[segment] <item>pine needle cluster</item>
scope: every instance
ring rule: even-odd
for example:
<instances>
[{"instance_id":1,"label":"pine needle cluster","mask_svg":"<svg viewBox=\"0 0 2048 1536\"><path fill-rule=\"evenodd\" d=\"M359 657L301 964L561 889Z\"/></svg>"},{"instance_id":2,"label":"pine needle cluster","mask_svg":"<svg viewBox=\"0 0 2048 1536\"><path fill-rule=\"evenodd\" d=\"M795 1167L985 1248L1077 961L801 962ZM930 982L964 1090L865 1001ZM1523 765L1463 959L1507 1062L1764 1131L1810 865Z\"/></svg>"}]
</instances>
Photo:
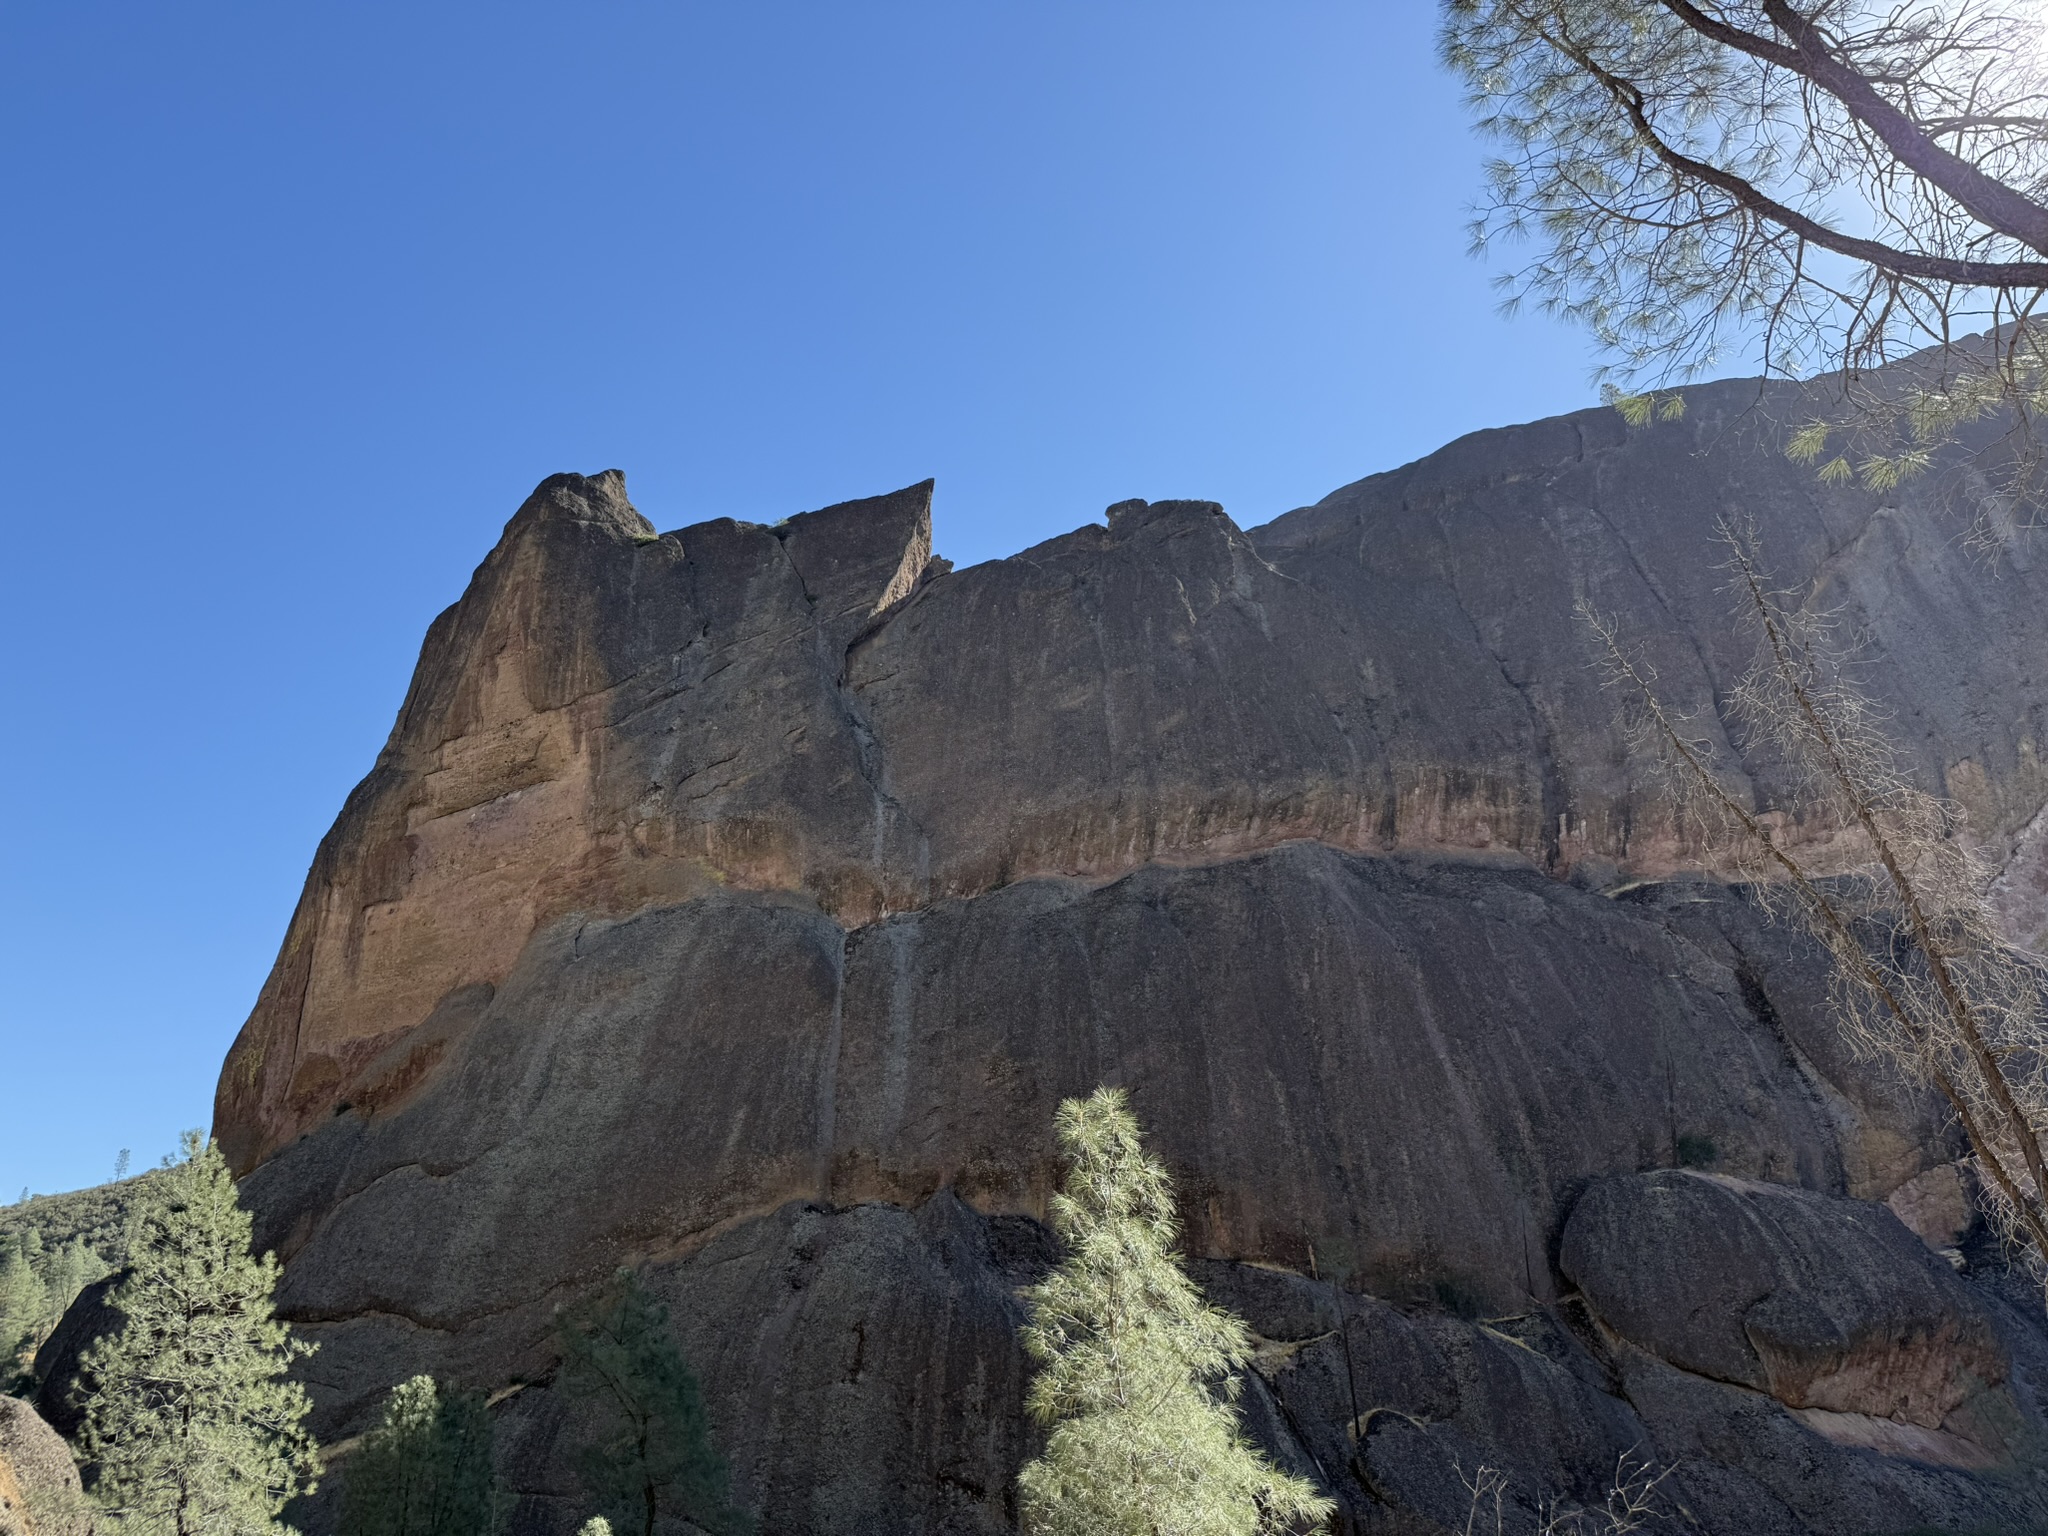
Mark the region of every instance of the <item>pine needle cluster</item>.
<instances>
[{"instance_id":1,"label":"pine needle cluster","mask_svg":"<svg viewBox=\"0 0 2048 1536\"><path fill-rule=\"evenodd\" d=\"M1527 301L1588 328L1609 358L1616 403L1637 423L1680 382L1724 369L1731 354L1750 353L1769 375L1803 379L1828 370L1830 407L1791 433L1791 454L1833 485L1857 481L1882 494L1927 471L1951 444L1970 500L1987 502L1979 537L1996 538L2016 513L2030 518L2048 472L2048 340L2041 323L2048 257L2048 11L2036 0L1833 0L1793 5L1780 0L1443 0L1442 59L1465 83L1476 124L1496 145L1472 234L1477 249L1529 244L1532 258L1499 279L1509 309ZM1995 415L2004 429L1964 436L1962 428Z\"/></svg>"},{"instance_id":2,"label":"pine needle cluster","mask_svg":"<svg viewBox=\"0 0 2048 1536\"><path fill-rule=\"evenodd\" d=\"M1234 1405L1240 1372L1252 1358L1251 1336L1239 1319L1207 1303L1182 1269L1176 1251L1178 1229L1169 1175L1146 1152L1122 1090L1106 1087L1060 1106L1055 1130L1072 1167L1050 1213L1068 1256L1046 1280L1025 1294L1031 1312L1023 1343L1040 1368L1029 1395L1028 1410L1051 1431L1044 1454L1023 1469L1019 1481L1026 1530L1033 1536L1245 1536L1316 1528L1335 1507L1308 1483L1280 1472L1243 1437Z\"/></svg>"}]
</instances>

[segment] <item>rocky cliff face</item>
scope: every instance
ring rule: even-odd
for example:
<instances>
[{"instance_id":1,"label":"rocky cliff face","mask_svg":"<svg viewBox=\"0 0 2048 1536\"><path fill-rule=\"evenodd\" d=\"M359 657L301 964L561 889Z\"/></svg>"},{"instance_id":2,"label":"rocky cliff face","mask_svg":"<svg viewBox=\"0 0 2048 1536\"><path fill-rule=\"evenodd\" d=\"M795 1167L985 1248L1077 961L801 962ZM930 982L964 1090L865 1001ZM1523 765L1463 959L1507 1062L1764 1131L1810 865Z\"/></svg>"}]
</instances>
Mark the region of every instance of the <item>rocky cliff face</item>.
<instances>
[{"instance_id":1,"label":"rocky cliff face","mask_svg":"<svg viewBox=\"0 0 2048 1536\"><path fill-rule=\"evenodd\" d=\"M612 473L544 482L429 638L394 734L320 849L277 965L222 1074L215 1127L285 1268L284 1307L323 1347L309 1375L329 1437L358 1430L391 1383L421 1368L496 1393L522 1531L569 1529L573 1410L551 1391L551 1311L621 1262L641 1263L676 1309L748 1504L767 1533L1009 1531L1025 1429L1015 1290L1049 1263L1050 1114L1062 1096L1121 1081L1179 1176L1197 1269L1265 1340L1247 1413L1274 1452L1334 1491L1353 1530L1461 1528L1478 1465L1506 1470L1520 1520L1544 1497L1597 1498L1623 1451L1651 1459L1702 1530L1833 1532L2040 1521L2044 1337L1985 1256L1961 1278L1932 1249L1971 1243L1942 1117L1846 1058L1826 1024L1817 961L1726 886L1618 732L1571 601L1584 594L1648 646L1674 696L1707 719L1747 660L1717 589L1714 519L1753 513L1776 571L1866 634L1878 687L1921 774L1961 800L2005 867L2000 894L2017 932L2048 928L2048 619L2025 535L1979 557L1941 479L1891 501L1822 486L1765 450L1763 421L1798 411L1788 391L1731 383L1695 392L1687 421L1630 435L1604 410L1475 437L1247 533L1211 503L1120 503L1100 525L965 572L931 557L929 484L760 526L719 520L657 535ZM1766 804L1774 765L1747 763Z\"/></svg>"}]
</instances>

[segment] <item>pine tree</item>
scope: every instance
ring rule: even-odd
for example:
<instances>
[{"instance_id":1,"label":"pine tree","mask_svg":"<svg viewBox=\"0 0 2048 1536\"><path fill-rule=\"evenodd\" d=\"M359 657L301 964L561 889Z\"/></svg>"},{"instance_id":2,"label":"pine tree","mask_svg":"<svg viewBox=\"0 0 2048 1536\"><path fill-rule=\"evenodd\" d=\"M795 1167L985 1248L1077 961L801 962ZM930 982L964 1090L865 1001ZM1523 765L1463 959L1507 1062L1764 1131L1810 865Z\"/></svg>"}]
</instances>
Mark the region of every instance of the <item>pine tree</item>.
<instances>
[{"instance_id":1,"label":"pine tree","mask_svg":"<svg viewBox=\"0 0 2048 1536\"><path fill-rule=\"evenodd\" d=\"M84 1447L97 1469L96 1495L117 1514L123 1536L274 1536L283 1529L275 1518L289 1499L314 1487L318 1453L303 1423L311 1406L302 1387L284 1378L291 1361L312 1351L273 1316L276 1258L251 1256L251 1219L239 1206L227 1164L216 1146L190 1131L184 1138L184 1159L156 1177L129 1257L130 1273L113 1295L123 1324L88 1351L83 1370L97 1385L87 1404Z\"/></svg>"},{"instance_id":2,"label":"pine tree","mask_svg":"<svg viewBox=\"0 0 2048 1536\"><path fill-rule=\"evenodd\" d=\"M652 1536L663 1514L681 1515L708 1531L742 1532L748 1523L727 1503L727 1468L713 1445L699 1387L674 1340L666 1310L648 1294L633 1271L622 1269L596 1298L564 1319L561 1334L565 1354L564 1381L572 1392L596 1399L607 1428L584 1452L581 1468L588 1493L621 1529Z\"/></svg>"},{"instance_id":3,"label":"pine tree","mask_svg":"<svg viewBox=\"0 0 2048 1536\"><path fill-rule=\"evenodd\" d=\"M1045 1452L1018 1477L1025 1528L1033 1536L1250 1536L1320 1527L1335 1506L1309 1484L1278 1471L1243 1437L1233 1403L1239 1370L1251 1360L1250 1336L1239 1319L1204 1302L1174 1253L1178 1230L1169 1175L1146 1152L1122 1090L1106 1088L1061 1105L1054 1125L1072 1166L1050 1212L1067 1257L1045 1281L1025 1293L1031 1316L1022 1338L1040 1368L1027 1400L1030 1413L1052 1429Z\"/></svg>"},{"instance_id":4,"label":"pine tree","mask_svg":"<svg viewBox=\"0 0 2048 1536\"><path fill-rule=\"evenodd\" d=\"M399 1385L389 1396L380 1421L349 1460L341 1523L342 1536L483 1536L495 1527L497 1512L492 1464L492 1425L481 1394L443 1391L430 1375L419 1375Z\"/></svg>"},{"instance_id":5,"label":"pine tree","mask_svg":"<svg viewBox=\"0 0 2048 1536\"><path fill-rule=\"evenodd\" d=\"M49 1308L47 1290L29 1250L31 1242L39 1253L40 1237L32 1230L17 1235L0 1250L0 1387L12 1385L23 1359L39 1340Z\"/></svg>"},{"instance_id":6,"label":"pine tree","mask_svg":"<svg viewBox=\"0 0 2048 1536\"><path fill-rule=\"evenodd\" d=\"M109 1266L81 1235L74 1238L51 1255L45 1267L47 1297L45 1327L53 1327L86 1287L109 1273Z\"/></svg>"}]
</instances>

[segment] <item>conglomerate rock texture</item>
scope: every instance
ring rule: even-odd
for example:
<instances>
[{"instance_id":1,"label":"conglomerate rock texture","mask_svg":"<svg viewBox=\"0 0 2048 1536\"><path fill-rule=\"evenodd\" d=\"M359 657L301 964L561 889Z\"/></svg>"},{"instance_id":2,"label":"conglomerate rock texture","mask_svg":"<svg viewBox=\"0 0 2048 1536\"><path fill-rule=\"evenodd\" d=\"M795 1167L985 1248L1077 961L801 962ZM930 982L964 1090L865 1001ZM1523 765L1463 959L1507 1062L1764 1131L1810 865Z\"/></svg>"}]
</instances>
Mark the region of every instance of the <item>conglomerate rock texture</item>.
<instances>
[{"instance_id":1,"label":"conglomerate rock texture","mask_svg":"<svg viewBox=\"0 0 2048 1536\"><path fill-rule=\"evenodd\" d=\"M613 472L545 481L430 635L393 736L320 849L275 969L222 1073L215 1128L284 1267L283 1308L322 1348L307 1368L325 1438L346 1442L393 1383L420 1370L492 1393L519 1532L571 1530L579 1407L553 1390L555 1309L629 1263L671 1304L747 1506L765 1534L1011 1532L1016 1468L1031 1451L1016 1293L1057 1256L1042 1219L1058 1174L1050 1122L1061 1097L1121 1082L1178 1179L1194 1270L1262 1339L1243 1402L1251 1430L1339 1499L1346 1531L1463 1530L1479 1467L1499 1472L1512 1529L1559 1501L1599 1502L1625 1456L1651 1469L1671 1528L1751 1534L2041 1527L2048 1332L1977 1233L1936 1231L1962 1148L1936 1107L1850 1058L1830 1028L1817 956L1728 884L1619 729L1576 598L1613 615L1707 732L1749 657L1722 596L1715 520L1751 516L1776 575L1858 635L1913 771L1968 807L2016 935L2048 931L2048 571L2012 519L1990 554L1961 539L1978 509L1961 469L1885 497L1822 485L1771 450L1771 425L1802 413L1797 390L1744 382L1693 391L1686 420L1631 433L1607 410L1479 435L1247 532L1209 502L1119 503L1105 522L968 571L932 558L929 484L760 526L721 519L657 535ZM1783 773L1733 742L1760 809L1781 803ZM1849 856L1834 827L1787 823L1820 860Z\"/></svg>"},{"instance_id":2,"label":"conglomerate rock texture","mask_svg":"<svg viewBox=\"0 0 2048 1536\"><path fill-rule=\"evenodd\" d=\"M83 1496L78 1472L64 1439L38 1416L28 1402L0 1395L0 1536L89 1536L95 1524Z\"/></svg>"}]
</instances>

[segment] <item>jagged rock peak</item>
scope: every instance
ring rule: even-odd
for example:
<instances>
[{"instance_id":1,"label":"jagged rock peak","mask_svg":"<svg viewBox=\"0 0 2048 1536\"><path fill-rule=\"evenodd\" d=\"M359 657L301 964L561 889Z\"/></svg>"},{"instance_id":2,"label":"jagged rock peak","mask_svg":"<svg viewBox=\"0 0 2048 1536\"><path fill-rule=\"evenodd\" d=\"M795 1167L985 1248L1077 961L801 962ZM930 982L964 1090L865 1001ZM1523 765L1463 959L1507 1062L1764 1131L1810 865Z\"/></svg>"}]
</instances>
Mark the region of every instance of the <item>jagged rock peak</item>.
<instances>
[{"instance_id":1,"label":"jagged rock peak","mask_svg":"<svg viewBox=\"0 0 2048 1536\"><path fill-rule=\"evenodd\" d=\"M571 472L558 473L545 478L527 498L507 524L501 544L534 525L565 521L580 528L611 532L624 539L639 541L655 538L655 529L633 506L627 494L625 474L614 467L589 476Z\"/></svg>"},{"instance_id":2,"label":"jagged rock peak","mask_svg":"<svg viewBox=\"0 0 2048 1536\"><path fill-rule=\"evenodd\" d=\"M931 507L934 482L928 479L890 494L845 502L793 517L777 530L826 631L827 643L842 649L875 618L910 594L932 559Z\"/></svg>"},{"instance_id":3,"label":"jagged rock peak","mask_svg":"<svg viewBox=\"0 0 2048 1536\"><path fill-rule=\"evenodd\" d=\"M1167 500L1151 502L1141 499L1129 499L1110 505L1105 512L1106 524L1113 535L1127 536L1146 526L1162 522L1180 522L1195 526L1210 521L1222 521L1235 533L1236 525L1228 519L1221 504L1206 500Z\"/></svg>"}]
</instances>

